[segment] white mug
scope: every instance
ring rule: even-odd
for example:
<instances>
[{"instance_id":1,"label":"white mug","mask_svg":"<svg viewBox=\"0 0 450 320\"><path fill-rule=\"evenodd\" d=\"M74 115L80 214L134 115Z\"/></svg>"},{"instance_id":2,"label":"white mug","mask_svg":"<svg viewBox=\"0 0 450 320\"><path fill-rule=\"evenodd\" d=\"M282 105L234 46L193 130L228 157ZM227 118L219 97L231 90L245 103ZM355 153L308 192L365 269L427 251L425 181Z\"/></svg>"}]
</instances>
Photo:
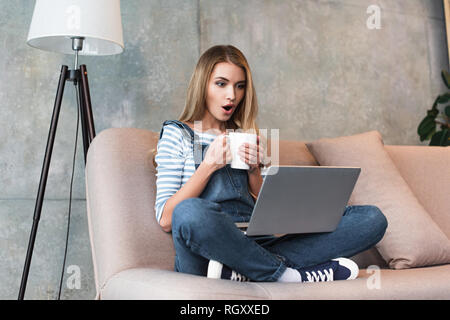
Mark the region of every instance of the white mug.
<instances>
[{"instance_id":1,"label":"white mug","mask_svg":"<svg viewBox=\"0 0 450 320\"><path fill-rule=\"evenodd\" d=\"M230 149L232 156L231 168L249 170L250 166L240 159L239 152L239 148L243 143L248 143L256 145L257 141L257 136L256 134L240 132L229 132L228 135L230 143Z\"/></svg>"}]
</instances>

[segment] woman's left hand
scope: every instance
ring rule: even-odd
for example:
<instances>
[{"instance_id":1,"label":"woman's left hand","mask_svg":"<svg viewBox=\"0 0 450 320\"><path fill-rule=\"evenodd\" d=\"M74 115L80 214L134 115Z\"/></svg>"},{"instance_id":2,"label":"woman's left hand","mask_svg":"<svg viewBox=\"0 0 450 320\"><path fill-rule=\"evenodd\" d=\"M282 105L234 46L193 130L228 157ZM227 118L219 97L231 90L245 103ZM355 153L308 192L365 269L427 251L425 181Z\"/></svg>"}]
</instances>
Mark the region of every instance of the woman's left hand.
<instances>
[{"instance_id":1,"label":"woman's left hand","mask_svg":"<svg viewBox=\"0 0 450 320\"><path fill-rule=\"evenodd\" d=\"M259 168L263 162L264 152L264 148L260 141L260 136L257 136L257 144L245 143L240 146L238 151L240 157L242 161L249 165L249 173L255 172L255 169Z\"/></svg>"}]
</instances>

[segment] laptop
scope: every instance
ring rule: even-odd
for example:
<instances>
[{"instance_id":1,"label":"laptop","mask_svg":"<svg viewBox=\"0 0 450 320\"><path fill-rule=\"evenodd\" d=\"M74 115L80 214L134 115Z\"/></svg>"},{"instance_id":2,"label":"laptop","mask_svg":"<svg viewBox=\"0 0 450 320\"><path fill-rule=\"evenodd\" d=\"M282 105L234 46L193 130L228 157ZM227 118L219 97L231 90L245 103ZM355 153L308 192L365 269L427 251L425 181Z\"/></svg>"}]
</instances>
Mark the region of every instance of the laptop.
<instances>
[{"instance_id":1,"label":"laptop","mask_svg":"<svg viewBox=\"0 0 450 320\"><path fill-rule=\"evenodd\" d=\"M344 213L350 197L362 168L354 167L310 166L271 166L265 172L262 185L249 222L245 223L236 223L237 227L241 229L247 236L276 235L298 233L332 232L336 229Z\"/></svg>"}]
</instances>

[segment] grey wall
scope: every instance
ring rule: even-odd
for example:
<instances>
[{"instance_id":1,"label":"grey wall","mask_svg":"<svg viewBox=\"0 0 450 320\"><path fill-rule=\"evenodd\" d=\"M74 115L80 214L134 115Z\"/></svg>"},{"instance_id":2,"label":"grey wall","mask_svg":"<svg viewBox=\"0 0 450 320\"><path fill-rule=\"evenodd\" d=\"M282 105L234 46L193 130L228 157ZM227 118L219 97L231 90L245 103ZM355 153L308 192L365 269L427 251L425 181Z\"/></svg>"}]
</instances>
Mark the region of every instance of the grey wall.
<instances>
[{"instance_id":1,"label":"grey wall","mask_svg":"<svg viewBox=\"0 0 450 320\"><path fill-rule=\"evenodd\" d=\"M245 53L252 69L260 105L259 124L260 128L279 129L281 139L311 140L353 134L375 129L381 132L386 144L420 144L415 129L437 95L444 90L440 77L440 70L448 67L442 0L313 0L279 1L123 0L121 4L124 33L125 51L120 55L105 57L82 57L80 62L88 66L92 102L97 133L109 127L135 127L158 131L164 120L176 118L182 110L188 81L198 58L203 51L215 44L233 44ZM0 0L0 100L2 112L0 126L0 299L16 299L20 282L56 89L61 64L73 65L73 57L38 50L25 45L34 2L26 0L11 1ZM26 299L56 299L63 257L77 112L73 86L68 82L62 107L46 193L26 295ZM81 273L81 289L69 289L65 282L71 275L66 272L62 295L63 299L92 299L95 294L86 218L82 147L80 135L76 160L67 266L78 266ZM369 16L365 11L372 3L381 7L381 30L369 30L365 24Z\"/></svg>"}]
</instances>

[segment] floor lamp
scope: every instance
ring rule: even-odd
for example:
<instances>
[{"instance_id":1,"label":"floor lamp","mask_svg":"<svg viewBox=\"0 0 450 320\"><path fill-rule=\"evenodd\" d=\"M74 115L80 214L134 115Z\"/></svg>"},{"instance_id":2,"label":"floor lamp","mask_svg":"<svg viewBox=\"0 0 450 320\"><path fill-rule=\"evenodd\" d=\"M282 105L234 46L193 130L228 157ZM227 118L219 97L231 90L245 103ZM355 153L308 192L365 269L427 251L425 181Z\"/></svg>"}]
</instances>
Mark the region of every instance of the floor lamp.
<instances>
[{"instance_id":1,"label":"floor lamp","mask_svg":"<svg viewBox=\"0 0 450 320\"><path fill-rule=\"evenodd\" d=\"M72 81L76 87L77 107L79 105L82 128L85 162L89 145L96 135L92 113L86 65L78 65L78 55L109 55L121 53L124 47L123 43L122 26L120 12L120 0L36 0L34 10L27 41L30 46L44 50L75 55L74 69L70 69L64 64L61 69L43 164L36 201L33 220L18 298L20 301L24 298L34 245L42 207L60 110L66 81Z\"/></svg>"}]
</instances>

